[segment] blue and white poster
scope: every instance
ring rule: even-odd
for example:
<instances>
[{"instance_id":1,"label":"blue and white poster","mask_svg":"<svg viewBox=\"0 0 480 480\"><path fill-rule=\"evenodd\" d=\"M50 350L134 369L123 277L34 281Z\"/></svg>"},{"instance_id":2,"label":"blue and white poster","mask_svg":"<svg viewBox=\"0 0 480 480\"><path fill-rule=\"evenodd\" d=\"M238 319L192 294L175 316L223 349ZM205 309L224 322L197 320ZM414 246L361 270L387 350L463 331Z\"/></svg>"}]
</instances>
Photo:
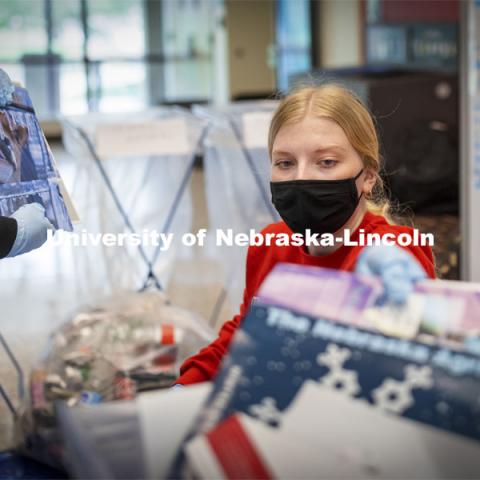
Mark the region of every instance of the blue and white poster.
<instances>
[{"instance_id":1,"label":"blue and white poster","mask_svg":"<svg viewBox=\"0 0 480 480\"><path fill-rule=\"evenodd\" d=\"M42 204L46 211L46 215L56 229L72 230L72 224L60 190L61 179L53 161L53 157L40 126L27 91L23 88L16 86L11 103L6 106L0 108L0 215L8 216L25 204L36 202Z\"/></svg>"}]
</instances>

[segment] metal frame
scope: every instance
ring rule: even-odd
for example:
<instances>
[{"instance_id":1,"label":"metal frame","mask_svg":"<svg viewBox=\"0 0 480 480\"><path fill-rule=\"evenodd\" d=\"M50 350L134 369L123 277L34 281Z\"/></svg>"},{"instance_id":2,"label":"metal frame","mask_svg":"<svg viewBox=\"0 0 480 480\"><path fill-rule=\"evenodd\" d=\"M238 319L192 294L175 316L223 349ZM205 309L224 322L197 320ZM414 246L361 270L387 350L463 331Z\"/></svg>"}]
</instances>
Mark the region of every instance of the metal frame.
<instances>
[{"instance_id":1,"label":"metal frame","mask_svg":"<svg viewBox=\"0 0 480 480\"><path fill-rule=\"evenodd\" d=\"M0 334L0 344L3 349L7 355L16 372L17 376L17 392L19 400L23 401L25 397L24 373L18 361L14 355L11 349L2 334ZM17 416L17 410L14 405L14 404L6 390L2 386L0 382L0 395L4 400L13 417L16 418Z\"/></svg>"},{"instance_id":2,"label":"metal frame","mask_svg":"<svg viewBox=\"0 0 480 480\"><path fill-rule=\"evenodd\" d=\"M113 200L118 211L122 217L125 225L131 233L135 233L136 231L129 217L128 213L122 204L121 200L114 188L98 154L92 142L85 131L68 120L64 118L64 122L71 128L76 131L85 143ZM184 172L179 186L175 194L167 214L167 216L161 231L168 232L172 224L178 208L190 180L193 174L193 170L197 159L196 153L202 144L209 130L210 126L206 125L203 129L193 150L187 167ZM161 245L158 245L150 259L140 243L137 248L148 269L147 277L138 291L143 291L151 287L153 287L159 290L163 290L161 283L155 273L154 268L161 253Z\"/></svg>"},{"instance_id":3,"label":"metal frame","mask_svg":"<svg viewBox=\"0 0 480 480\"><path fill-rule=\"evenodd\" d=\"M478 250L480 246L480 215L478 211L480 203L480 138L475 138L476 134L480 133L480 93L478 89L478 67L477 48L480 25L477 25L477 18L480 18L480 4L472 0L466 0L460 3L461 10L460 25L460 130L461 137L460 148L460 187L461 197L460 210L461 216L460 221L462 237L461 254L461 279L469 281L480 281L480 256ZM478 122L479 127L475 128Z\"/></svg>"}]
</instances>

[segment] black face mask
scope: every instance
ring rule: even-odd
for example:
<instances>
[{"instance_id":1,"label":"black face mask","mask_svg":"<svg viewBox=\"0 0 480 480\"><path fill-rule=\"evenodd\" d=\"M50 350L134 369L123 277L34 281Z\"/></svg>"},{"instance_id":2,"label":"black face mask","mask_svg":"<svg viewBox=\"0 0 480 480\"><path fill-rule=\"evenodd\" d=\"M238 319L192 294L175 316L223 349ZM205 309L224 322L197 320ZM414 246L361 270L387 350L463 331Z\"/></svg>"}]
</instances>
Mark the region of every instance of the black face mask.
<instances>
[{"instance_id":1,"label":"black face mask","mask_svg":"<svg viewBox=\"0 0 480 480\"><path fill-rule=\"evenodd\" d=\"M356 181L362 173L363 169L355 177L338 180L302 180L271 182L272 202L284 221L293 232L304 235L306 230L310 229L313 234L333 233L339 230L353 214L358 204L362 194L358 196Z\"/></svg>"}]
</instances>

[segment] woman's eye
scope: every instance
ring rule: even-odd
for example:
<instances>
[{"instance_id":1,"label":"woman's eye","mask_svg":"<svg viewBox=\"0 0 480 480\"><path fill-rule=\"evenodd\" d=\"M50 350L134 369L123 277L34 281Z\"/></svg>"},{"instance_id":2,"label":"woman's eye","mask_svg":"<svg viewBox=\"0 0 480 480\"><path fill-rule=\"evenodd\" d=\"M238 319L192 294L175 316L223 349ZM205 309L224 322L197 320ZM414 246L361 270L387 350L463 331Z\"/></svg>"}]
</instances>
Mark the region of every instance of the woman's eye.
<instances>
[{"instance_id":1,"label":"woman's eye","mask_svg":"<svg viewBox=\"0 0 480 480\"><path fill-rule=\"evenodd\" d=\"M285 169L290 168L293 164L293 162L289 160L279 160L275 162L275 166L281 169Z\"/></svg>"},{"instance_id":2,"label":"woman's eye","mask_svg":"<svg viewBox=\"0 0 480 480\"><path fill-rule=\"evenodd\" d=\"M336 160L330 159L324 159L319 162L321 166L326 168L330 168L334 166L338 163Z\"/></svg>"}]
</instances>

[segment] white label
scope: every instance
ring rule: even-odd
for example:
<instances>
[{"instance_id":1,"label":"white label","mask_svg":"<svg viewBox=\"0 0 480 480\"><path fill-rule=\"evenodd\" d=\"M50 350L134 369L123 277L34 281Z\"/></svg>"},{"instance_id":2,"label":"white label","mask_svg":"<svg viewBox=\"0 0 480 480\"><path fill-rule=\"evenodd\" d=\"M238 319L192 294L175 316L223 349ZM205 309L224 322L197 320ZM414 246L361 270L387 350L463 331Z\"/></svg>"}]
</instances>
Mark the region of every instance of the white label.
<instances>
[{"instance_id":1,"label":"white label","mask_svg":"<svg viewBox=\"0 0 480 480\"><path fill-rule=\"evenodd\" d=\"M273 113L274 112L250 112L244 114L242 118L243 125L244 139L245 146L248 148L268 148L268 133Z\"/></svg>"},{"instance_id":2,"label":"white label","mask_svg":"<svg viewBox=\"0 0 480 480\"><path fill-rule=\"evenodd\" d=\"M140 423L144 448L145 461L147 472L146 479L167 478L169 468L183 440L205 401L211 392L212 385L209 381L199 384L193 385L182 388L143 393L137 397L138 416Z\"/></svg>"},{"instance_id":3,"label":"white label","mask_svg":"<svg viewBox=\"0 0 480 480\"><path fill-rule=\"evenodd\" d=\"M96 136L96 145L99 156L105 158L112 156L184 155L190 152L185 121L181 119L172 119L170 120L158 120L130 123L113 123L101 124L97 127Z\"/></svg>"}]
</instances>

